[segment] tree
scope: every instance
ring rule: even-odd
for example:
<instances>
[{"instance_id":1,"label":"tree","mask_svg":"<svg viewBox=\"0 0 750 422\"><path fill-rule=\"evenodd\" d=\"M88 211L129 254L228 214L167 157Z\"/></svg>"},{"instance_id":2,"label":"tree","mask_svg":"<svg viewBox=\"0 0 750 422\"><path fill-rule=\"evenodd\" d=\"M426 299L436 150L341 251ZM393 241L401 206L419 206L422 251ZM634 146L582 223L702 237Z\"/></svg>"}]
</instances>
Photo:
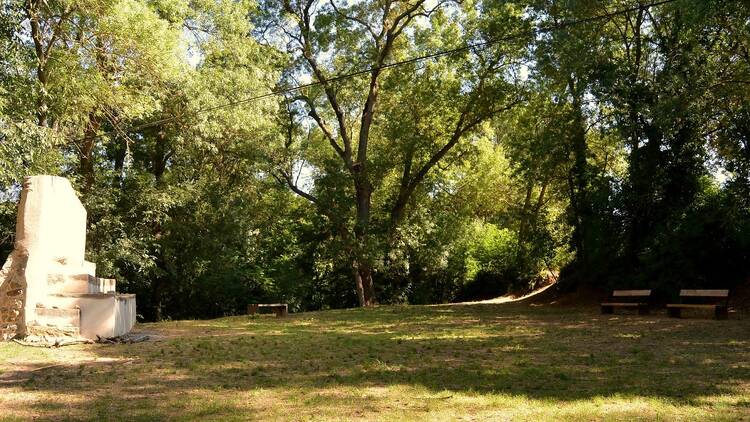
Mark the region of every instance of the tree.
<instances>
[{"instance_id":1,"label":"tree","mask_svg":"<svg viewBox=\"0 0 750 422\"><path fill-rule=\"evenodd\" d=\"M133 129L116 132L103 146L105 150L98 171L109 176L100 180L96 194L112 198L108 205L94 199L87 204L93 217L99 219L94 228L102 240L95 248L113 271L132 281L132 289L138 291L149 310L148 318L158 320L175 313L201 311L207 316L221 315L229 309L243 309L235 302L227 300L224 306L215 303L231 289L243 285L245 294L255 282L253 259L258 257L250 252L253 239L247 236L256 222L266 220L246 217L257 212L254 206L264 200L253 197L258 193L256 158L257 145L269 123L267 116L275 113L275 101L255 102L252 108L226 107L227 103L247 98L270 89L278 76L271 68L277 56L274 51L261 46L250 36L251 26L246 17L253 12L254 5L249 2L221 1L201 1L170 8L171 3L163 4L158 13L173 26L185 30L193 67L185 67L177 80L165 81L155 93L159 101L159 108L132 122ZM205 282L207 278L222 281L228 290L222 290ZM238 294L233 300L244 300Z\"/></svg>"},{"instance_id":2,"label":"tree","mask_svg":"<svg viewBox=\"0 0 750 422\"><path fill-rule=\"evenodd\" d=\"M311 202L328 220L341 240L350 262L360 306L370 306L376 302L373 272L380 245L387 245L407 212L408 205L415 192L424 186L428 173L483 123L518 102L507 69L517 52L505 45L465 52L460 57L463 62L450 58L443 59L455 67L431 66L416 70L418 78L386 77L384 66L419 49L425 41L453 47L485 36L477 26L458 24L459 17L470 12L451 2L440 2L431 7L423 0L411 2L388 0L349 5L316 1L275 3L266 5L276 11L269 18L273 26L281 31L294 61L288 72L289 78L306 74L320 85L288 100L289 119L286 132L289 136L284 143L286 158L278 161L273 174L294 192ZM306 118L312 119L317 129L310 135L325 138L335 159L314 168L319 174L313 190L306 190L297 185L292 168L308 162L305 157L289 158L293 151L295 127ZM438 121L428 118L436 127L424 132L422 107L444 118ZM388 220L373 224L373 203L387 208ZM364 85L355 79L337 80L336 75L363 70L367 81ZM387 145L399 151L399 162L384 160L386 152L378 145ZM388 176L400 174L393 193L386 192ZM385 101L395 104L399 119L392 114L384 116ZM423 101L418 105L405 103L411 95ZM396 133L381 125L403 125ZM439 98L429 98L430 92L444 94ZM439 99L434 108L429 104L432 99ZM383 198L372 197L383 189ZM336 183L328 184L325 179L336 178ZM520 11L509 11L518 18ZM447 35L460 37L448 40Z\"/></svg>"},{"instance_id":3,"label":"tree","mask_svg":"<svg viewBox=\"0 0 750 422\"><path fill-rule=\"evenodd\" d=\"M12 16L18 34L13 45L28 52L29 59L18 65L28 66L34 80L19 80L10 95L19 96L25 91L32 94L37 125L43 128L50 128L61 138L66 138L66 144L78 159L77 172L84 181L82 189L89 192L94 182L94 164L97 154L97 134L105 123L116 128L122 121L143 116L156 108L160 85L179 74L179 29L160 17L156 7L130 0L48 1L14 1L4 2L6 16Z\"/></svg>"}]
</instances>

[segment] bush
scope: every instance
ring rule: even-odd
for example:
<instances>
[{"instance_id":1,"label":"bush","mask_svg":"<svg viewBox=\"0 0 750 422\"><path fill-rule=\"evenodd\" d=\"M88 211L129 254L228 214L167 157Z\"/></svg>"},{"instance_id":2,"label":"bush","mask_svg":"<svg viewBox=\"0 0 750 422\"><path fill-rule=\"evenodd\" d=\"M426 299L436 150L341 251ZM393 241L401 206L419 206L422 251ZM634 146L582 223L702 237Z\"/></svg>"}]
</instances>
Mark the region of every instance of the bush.
<instances>
[{"instance_id":1,"label":"bush","mask_svg":"<svg viewBox=\"0 0 750 422\"><path fill-rule=\"evenodd\" d=\"M498 228L495 224L481 223L475 223L466 240L465 267L465 282L458 295L458 300L478 300L496 297L504 294L513 289L518 280L518 241L515 233L506 228Z\"/></svg>"}]
</instances>

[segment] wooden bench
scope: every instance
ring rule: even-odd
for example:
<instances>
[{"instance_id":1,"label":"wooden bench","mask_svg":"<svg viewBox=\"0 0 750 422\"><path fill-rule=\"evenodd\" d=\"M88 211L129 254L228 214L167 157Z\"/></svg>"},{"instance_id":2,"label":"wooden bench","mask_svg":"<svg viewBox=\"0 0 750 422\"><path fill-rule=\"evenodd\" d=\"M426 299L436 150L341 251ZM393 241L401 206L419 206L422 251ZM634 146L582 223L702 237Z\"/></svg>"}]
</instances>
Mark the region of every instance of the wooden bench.
<instances>
[{"instance_id":1,"label":"wooden bench","mask_svg":"<svg viewBox=\"0 0 750 422\"><path fill-rule=\"evenodd\" d=\"M680 291L680 304L667 304L668 316L677 318L681 317L681 309L700 309L713 310L715 315L716 319L728 319L728 306L729 290L723 289L702 290L688 289L684 289Z\"/></svg>"},{"instance_id":2,"label":"wooden bench","mask_svg":"<svg viewBox=\"0 0 750 422\"><path fill-rule=\"evenodd\" d=\"M611 296L607 301L600 304L602 314L613 314L615 308L629 308L636 309L639 315L645 315L649 314L649 300L651 296L651 290L614 290Z\"/></svg>"},{"instance_id":3,"label":"wooden bench","mask_svg":"<svg viewBox=\"0 0 750 422\"><path fill-rule=\"evenodd\" d=\"M288 315L288 304L248 304L248 315L254 315L259 312L260 308L269 308L274 311L277 317L282 317Z\"/></svg>"}]
</instances>

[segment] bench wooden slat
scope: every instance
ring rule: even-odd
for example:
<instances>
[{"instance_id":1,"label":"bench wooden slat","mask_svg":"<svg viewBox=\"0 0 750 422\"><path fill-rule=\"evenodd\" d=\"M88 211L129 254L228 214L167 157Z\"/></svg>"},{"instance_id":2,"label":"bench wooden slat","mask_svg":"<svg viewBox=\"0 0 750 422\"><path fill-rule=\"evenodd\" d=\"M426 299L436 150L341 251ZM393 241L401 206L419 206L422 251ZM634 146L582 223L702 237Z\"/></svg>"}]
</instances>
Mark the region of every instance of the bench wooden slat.
<instances>
[{"instance_id":1,"label":"bench wooden slat","mask_svg":"<svg viewBox=\"0 0 750 422\"><path fill-rule=\"evenodd\" d=\"M650 296L651 294L651 290L614 290L612 294L613 297L638 296Z\"/></svg>"},{"instance_id":2,"label":"bench wooden slat","mask_svg":"<svg viewBox=\"0 0 750 422\"><path fill-rule=\"evenodd\" d=\"M690 303L667 304L668 313L670 317L681 317L681 309L709 309L714 311L716 319L728 319L728 310L729 290L725 289L682 289L680 292L680 301Z\"/></svg>"},{"instance_id":3,"label":"bench wooden slat","mask_svg":"<svg viewBox=\"0 0 750 422\"><path fill-rule=\"evenodd\" d=\"M260 308L268 308L272 309L275 313L277 317L287 316L288 312L288 304L259 304L248 304L247 311L248 315L254 315L258 312Z\"/></svg>"},{"instance_id":4,"label":"bench wooden slat","mask_svg":"<svg viewBox=\"0 0 750 422\"><path fill-rule=\"evenodd\" d=\"M613 290L611 295L607 300L609 301L601 303L601 314L613 314L616 307L617 308L632 308L637 310L639 315L645 315L649 313L649 301L652 291L649 289L640 289L636 290Z\"/></svg>"},{"instance_id":5,"label":"bench wooden slat","mask_svg":"<svg viewBox=\"0 0 750 422\"><path fill-rule=\"evenodd\" d=\"M729 297L729 290L725 289L706 289L702 290L698 289L685 289L680 291L680 296L683 297Z\"/></svg>"},{"instance_id":6,"label":"bench wooden slat","mask_svg":"<svg viewBox=\"0 0 750 422\"><path fill-rule=\"evenodd\" d=\"M724 305L716 304L667 304L667 308L704 308L709 309L707 308L725 307Z\"/></svg>"}]
</instances>

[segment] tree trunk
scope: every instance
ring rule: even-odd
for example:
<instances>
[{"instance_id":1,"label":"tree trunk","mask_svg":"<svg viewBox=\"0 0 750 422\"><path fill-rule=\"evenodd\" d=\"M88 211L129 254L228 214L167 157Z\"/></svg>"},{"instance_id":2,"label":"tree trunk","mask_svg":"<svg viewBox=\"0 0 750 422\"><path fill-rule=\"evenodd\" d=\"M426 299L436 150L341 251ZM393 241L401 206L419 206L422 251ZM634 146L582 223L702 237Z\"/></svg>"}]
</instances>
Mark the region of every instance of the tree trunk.
<instances>
[{"instance_id":1,"label":"tree trunk","mask_svg":"<svg viewBox=\"0 0 750 422\"><path fill-rule=\"evenodd\" d=\"M49 103L48 82L49 74L47 69L49 48L45 44L44 32L40 21L38 1L28 1L26 4L26 13L29 21L31 32L31 37L34 45L37 62L37 79L39 83L39 93L36 102L36 112L39 126L44 127L49 127L48 116L49 108L48 101Z\"/></svg>"},{"instance_id":2,"label":"tree trunk","mask_svg":"<svg viewBox=\"0 0 750 422\"><path fill-rule=\"evenodd\" d=\"M356 208L357 212L354 230L354 254L355 258L353 263L354 277L356 287L360 306L364 307L373 306L375 302L374 288L372 274L372 268L366 256L366 252L368 249L368 235L370 219L372 187L369 181L366 177L366 169L363 164L358 170L358 174L355 174L356 204Z\"/></svg>"},{"instance_id":3,"label":"tree trunk","mask_svg":"<svg viewBox=\"0 0 750 422\"><path fill-rule=\"evenodd\" d=\"M573 214L573 230L572 239L576 254L577 265L584 279L588 282L589 273L588 238L589 227L592 217L589 189L588 149L586 141L586 132L580 97L575 95L574 83L570 81L570 89L574 99L573 104L574 120L571 137L571 146L574 158L574 162L569 175L569 181L571 193L571 203Z\"/></svg>"},{"instance_id":4,"label":"tree trunk","mask_svg":"<svg viewBox=\"0 0 750 422\"><path fill-rule=\"evenodd\" d=\"M114 145L114 169L113 186L121 189L124 177L123 173L124 169L125 161L127 153L127 141L123 140L123 141Z\"/></svg>"},{"instance_id":5,"label":"tree trunk","mask_svg":"<svg viewBox=\"0 0 750 422\"><path fill-rule=\"evenodd\" d=\"M372 275L372 270L369 265L359 260L355 259L353 263L353 273L360 307L369 307L376 304L374 290L374 285Z\"/></svg>"},{"instance_id":6,"label":"tree trunk","mask_svg":"<svg viewBox=\"0 0 750 422\"><path fill-rule=\"evenodd\" d=\"M518 247L516 257L516 264L521 268L523 268L527 253L526 242L528 234L531 204L531 200L534 186L533 182L530 178L527 184L525 198L520 214L519 225L517 232L517 241Z\"/></svg>"},{"instance_id":7,"label":"tree trunk","mask_svg":"<svg viewBox=\"0 0 750 422\"><path fill-rule=\"evenodd\" d=\"M48 102L49 94L47 88L47 78L46 71L39 64L38 69L40 88L39 95L37 99L37 110L38 126L43 127L49 127L48 116Z\"/></svg>"},{"instance_id":8,"label":"tree trunk","mask_svg":"<svg viewBox=\"0 0 750 422\"><path fill-rule=\"evenodd\" d=\"M151 171L158 186L161 182L164 174L167 168L168 161L172 154L172 152L168 150L167 139L163 129L159 131L156 139L154 148L152 155Z\"/></svg>"}]
</instances>

